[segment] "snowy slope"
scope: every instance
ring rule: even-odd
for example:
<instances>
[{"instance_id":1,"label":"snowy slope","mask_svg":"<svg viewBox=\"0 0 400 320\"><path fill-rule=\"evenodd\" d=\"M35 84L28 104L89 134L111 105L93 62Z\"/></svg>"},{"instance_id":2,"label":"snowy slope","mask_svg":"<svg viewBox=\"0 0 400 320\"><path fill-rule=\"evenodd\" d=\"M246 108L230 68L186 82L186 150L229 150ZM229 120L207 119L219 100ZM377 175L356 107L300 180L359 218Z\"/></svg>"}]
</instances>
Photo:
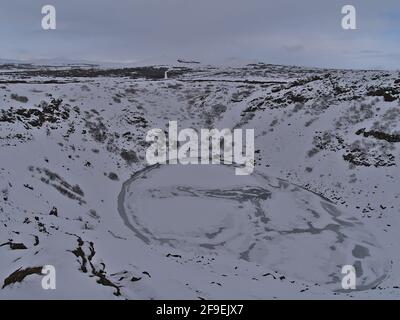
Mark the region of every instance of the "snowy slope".
<instances>
[{"instance_id":1,"label":"snowy slope","mask_svg":"<svg viewBox=\"0 0 400 320\"><path fill-rule=\"evenodd\" d=\"M400 226L399 208L400 74L396 72L308 69L296 67L259 64L236 67L220 67L177 62L172 66L116 68L110 69L91 66L52 66L16 65L0 68L0 85L2 96L0 107L0 139L1 151L0 174L0 286L0 298L95 298L99 299L178 298L192 299L241 298L398 298L400 282L400 254L397 231ZM166 166L148 171L145 156L147 131L153 128L166 128L169 120L177 120L180 128L254 128L256 136L256 173L242 181L226 166ZM345 264L355 264L358 276L359 290L347 292L340 291L341 267ZM57 269L57 290L42 290L40 267L51 264ZM147 172L144 181L139 175ZM163 79L167 69L169 79Z\"/></svg>"}]
</instances>

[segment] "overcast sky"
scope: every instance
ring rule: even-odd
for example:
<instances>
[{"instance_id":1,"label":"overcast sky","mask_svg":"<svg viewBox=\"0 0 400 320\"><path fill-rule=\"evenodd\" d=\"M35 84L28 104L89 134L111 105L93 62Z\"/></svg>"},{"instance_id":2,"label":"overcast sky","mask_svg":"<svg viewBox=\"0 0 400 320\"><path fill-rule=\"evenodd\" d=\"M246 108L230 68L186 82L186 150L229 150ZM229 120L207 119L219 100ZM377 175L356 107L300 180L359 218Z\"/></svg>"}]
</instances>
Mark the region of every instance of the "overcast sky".
<instances>
[{"instance_id":1,"label":"overcast sky","mask_svg":"<svg viewBox=\"0 0 400 320\"><path fill-rule=\"evenodd\" d=\"M104 61L134 61L161 57L195 59L210 62L233 58L254 60L272 63L345 68L377 68L400 69L400 0L274 0L61 0L0 0L0 58L11 59L64 58ZM57 30L44 31L41 27L41 7L47 4L55 5L57 12ZM355 5L357 12L357 30L342 30L341 25L341 7L347 4Z\"/></svg>"}]
</instances>

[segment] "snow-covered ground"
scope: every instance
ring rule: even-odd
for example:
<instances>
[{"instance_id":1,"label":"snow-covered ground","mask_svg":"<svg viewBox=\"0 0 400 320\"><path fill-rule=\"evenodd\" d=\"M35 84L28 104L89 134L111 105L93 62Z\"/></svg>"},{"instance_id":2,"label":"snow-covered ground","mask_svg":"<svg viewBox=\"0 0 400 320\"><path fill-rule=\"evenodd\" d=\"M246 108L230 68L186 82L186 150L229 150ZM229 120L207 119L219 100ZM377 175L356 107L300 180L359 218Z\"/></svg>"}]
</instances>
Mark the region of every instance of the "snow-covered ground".
<instances>
[{"instance_id":1,"label":"snow-covered ground","mask_svg":"<svg viewBox=\"0 0 400 320\"><path fill-rule=\"evenodd\" d=\"M400 132L400 72L315 69L262 64L222 67L177 62L168 66L109 68L90 65L49 66L8 64L0 66L0 86L2 97L0 110L0 299L9 298L186 299L343 298L400 298L400 292L400 181L399 160ZM153 128L166 128L170 120L177 120L180 128L255 128L256 167L254 175L246 177L235 176L229 166L191 166L173 165L147 168L146 157L146 132ZM341 291L341 267L347 264L355 265L357 273L357 291ZM57 289L42 290L40 270L43 265L53 265L56 269Z\"/></svg>"}]
</instances>

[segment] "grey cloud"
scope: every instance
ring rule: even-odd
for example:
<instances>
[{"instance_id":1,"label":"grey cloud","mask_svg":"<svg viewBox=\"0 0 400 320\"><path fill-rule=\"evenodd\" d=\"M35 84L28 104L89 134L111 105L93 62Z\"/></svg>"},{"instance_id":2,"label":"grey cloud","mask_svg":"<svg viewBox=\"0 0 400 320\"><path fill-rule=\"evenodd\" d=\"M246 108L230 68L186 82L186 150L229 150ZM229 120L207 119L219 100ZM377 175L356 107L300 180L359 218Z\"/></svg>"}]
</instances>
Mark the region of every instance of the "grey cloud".
<instances>
[{"instance_id":1,"label":"grey cloud","mask_svg":"<svg viewBox=\"0 0 400 320\"><path fill-rule=\"evenodd\" d=\"M299 44L297 45L287 45L283 46L283 50L284 49L289 52L295 52L293 53L297 52L302 51L305 49L303 45L299 45Z\"/></svg>"},{"instance_id":2,"label":"grey cloud","mask_svg":"<svg viewBox=\"0 0 400 320\"><path fill-rule=\"evenodd\" d=\"M233 57L285 64L299 64L321 66L367 68L378 65L388 68L398 68L398 62L389 57L398 55L400 51L398 39L400 35L400 9L397 0L386 0L384 6L376 1L351 0L357 9L358 31L346 31L341 28L341 7L344 3L338 0L327 1L313 0L283 0L279 1L265 0L103 0L57 0L47 1L3 0L0 5L0 36L2 43L0 50L0 58L41 58L64 57L75 59L126 61L146 59L163 55L173 57L191 58L205 61ZM41 6L50 2L57 8L57 31L41 31ZM366 52L382 51L381 55L365 58Z\"/></svg>"}]
</instances>

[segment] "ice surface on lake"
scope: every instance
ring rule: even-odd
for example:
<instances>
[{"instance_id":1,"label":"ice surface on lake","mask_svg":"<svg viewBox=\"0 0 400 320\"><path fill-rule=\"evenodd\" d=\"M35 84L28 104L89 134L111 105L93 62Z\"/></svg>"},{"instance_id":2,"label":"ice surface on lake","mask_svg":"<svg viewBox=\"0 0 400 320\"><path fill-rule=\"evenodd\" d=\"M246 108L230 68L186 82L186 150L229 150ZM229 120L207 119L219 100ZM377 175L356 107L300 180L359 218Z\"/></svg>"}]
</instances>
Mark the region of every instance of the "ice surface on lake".
<instances>
[{"instance_id":1,"label":"ice surface on lake","mask_svg":"<svg viewBox=\"0 0 400 320\"><path fill-rule=\"evenodd\" d=\"M299 280L326 286L334 290L341 290L341 268L345 265L354 265L357 273L357 290L364 290L378 285L388 273L388 263L374 237L358 220L339 211L334 204L316 194L280 179L270 177L257 173L250 176L235 176L233 167L225 165L166 165L162 166L156 165L137 172L131 179L124 183L119 199L119 211L126 225L149 246L168 246L205 255L231 256L263 265L270 269Z\"/></svg>"}]
</instances>

